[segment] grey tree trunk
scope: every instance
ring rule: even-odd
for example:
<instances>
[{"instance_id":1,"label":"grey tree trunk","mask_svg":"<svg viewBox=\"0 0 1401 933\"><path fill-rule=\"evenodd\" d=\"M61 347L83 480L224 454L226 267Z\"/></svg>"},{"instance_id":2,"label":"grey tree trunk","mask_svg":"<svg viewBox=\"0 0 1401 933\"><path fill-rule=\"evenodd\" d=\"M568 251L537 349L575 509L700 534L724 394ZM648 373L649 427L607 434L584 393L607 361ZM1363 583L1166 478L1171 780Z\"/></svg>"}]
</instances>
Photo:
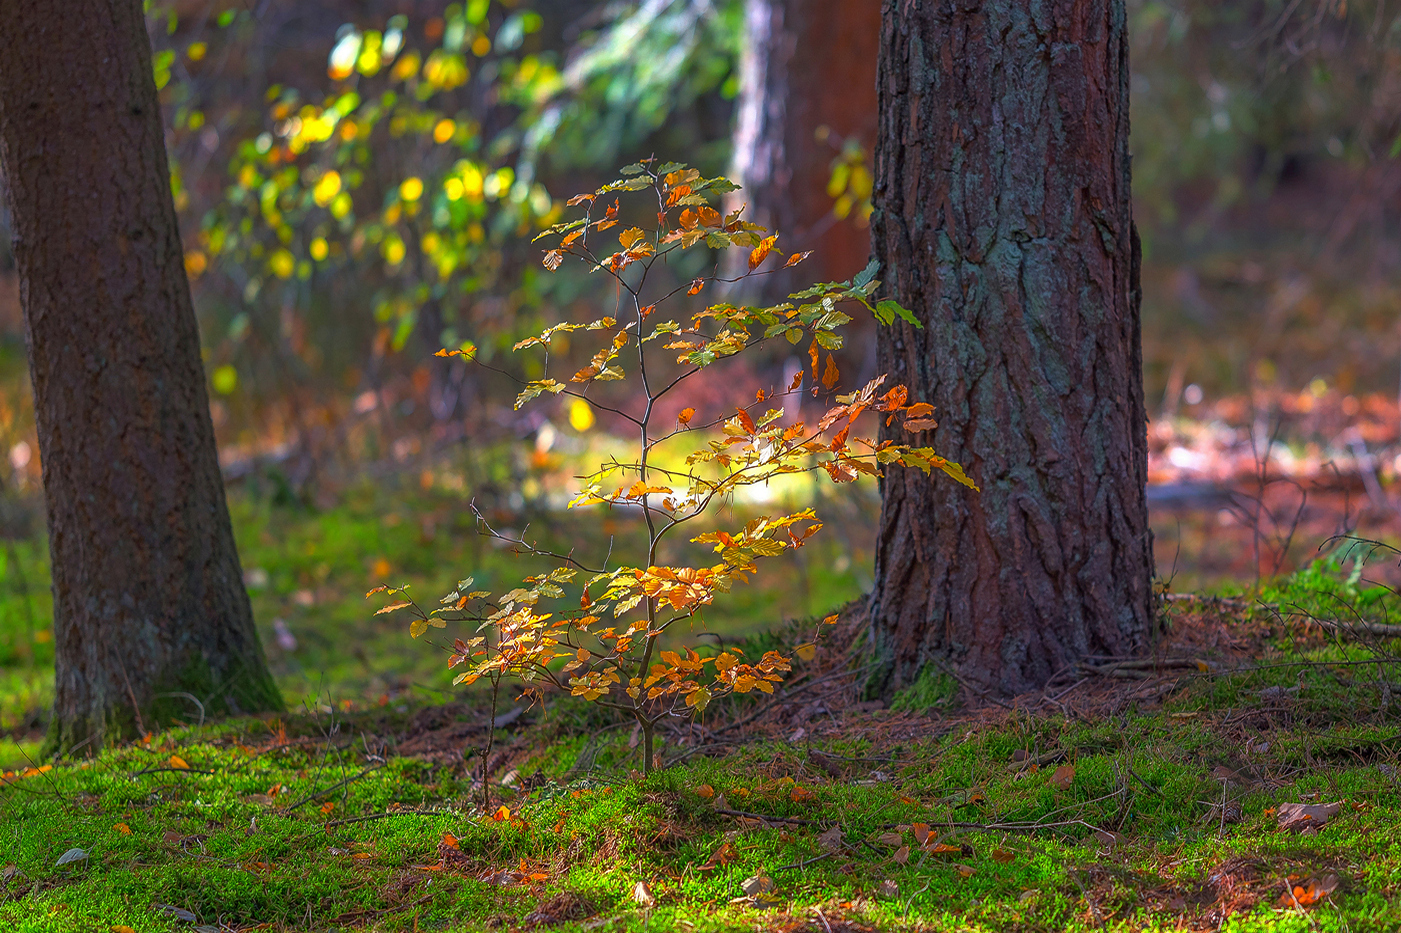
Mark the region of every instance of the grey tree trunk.
<instances>
[{"instance_id":1,"label":"grey tree trunk","mask_svg":"<svg viewBox=\"0 0 1401 933\"><path fill-rule=\"evenodd\" d=\"M886 474L870 618L874 648L888 663L877 686L888 693L911 683L932 665L949 665L979 690L1008 694L1034 690L1087 654L1127 654L1143 647L1155 629L1151 544L1146 505L1146 421L1142 390L1137 237L1131 214L1128 139L1129 74L1124 0L886 2L883 6L873 247L887 291L922 319L924 330L901 324L879 332L879 369L937 408L938 429L918 439L965 466L982 493L899 467Z\"/></svg>"},{"instance_id":2,"label":"grey tree trunk","mask_svg":"<svg viewBox=\"0 0 1401 933\"><path fill-rule=\"evenodd\" d=\"M243 583L219 470L198 337L171 191L162 125L141 0L70 0L59 7L41 0L0 0L0 156L10 193L16 265L20 279L49 527L55 614L56 696L50 740L60 750L98 747L106 739L201 714L181 693L198 698L206 713L281 710L282 701L266 666Z\"/></svg>"}]
</instances>

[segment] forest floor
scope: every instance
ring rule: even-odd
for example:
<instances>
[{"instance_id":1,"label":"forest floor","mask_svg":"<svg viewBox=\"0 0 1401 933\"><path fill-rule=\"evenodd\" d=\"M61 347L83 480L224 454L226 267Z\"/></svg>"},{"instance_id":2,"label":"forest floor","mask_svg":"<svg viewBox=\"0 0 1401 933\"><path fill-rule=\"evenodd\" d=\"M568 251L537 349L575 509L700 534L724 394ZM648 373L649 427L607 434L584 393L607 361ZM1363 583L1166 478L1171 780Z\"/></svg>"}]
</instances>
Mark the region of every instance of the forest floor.
<instances>
[{"instance_id":1,"label":"forest floor","mask_svg":"<svg viewBox=\"0 0 1401 933\"><path fill-rule=\"evenodd\" d=\"M884 704L862 701L861 612L850 610L811 662L801 662L773 702L717 701L697 728L678 723L661 737L664 768L642 778L634 729L577 700L553 698L541 709L507 701L494 725L481 690L452 691L443 658L361 597L372 584L410 582L426 602L470 572L491 589L538 570L479 535L464 488L496 525L553 543L632 546L626 522L582 522L548 504L588 451L489 455L476 464L430 463L308 504L270 473L246 478L229 499L255 616L291 714L202 724L198 709L142 740L76 763L38 759L52 683L51 611L43 536L0 535L0 553L0 928L48 933L281 930L752 930L775 933L887 930L1401 930L1401 607L1385 584L1401 585L1395 552L1353 539L1317 546L1341 531L1394 538L1401 444L1395 405L1370 402L1349 417L1343 399L1297 396L1287 444L1273 420L1220 409L1154 422L1151 488L1159 577L1173 591L1225 592L1165 599L1166 633L1147 659L1100 659L1064 673L1045 693L992 702L948 677L931 677ZM861 484L814 504L829 526L789 563L766 570L708 622L721 640L753 650L790 647L791 619L818 617L868 590L877 497ZM491 735L490 804L481 805L482 750ZM536 496L514 504L508 492L535 488Z\"/></svg>"},{"instance_id":2,"label":"forest floor","mask_svg":"<svg viewBox=\"0 0 1401 933\"><path fill-rule=\"evenodd\" d=\"M833 638L770 700L712 706L700 728L677 723L659 749L666 766L643 778L631 727L573 699L530 710L510 703L492 724L484 694L469 691L456 703L398 712L396 706L181 725L82 762L20 767L0 786L0 927L18 931L507 930L752 930L777 933L889 930L1372 930L1401 928L1401 737L1396 730L1400 628L1385 628L1386 597L1322 566L1298 575L1254 601L1184 597L1165 602L1169 628L1149 659L1082 665L1044 693L983 705L954 679L934 678L902 693L892 705L859 702L861 610L849 607ZM489 804L481 806L481 751L493 724ZM782 643L780 632L751 639L751 649ZM1338 624L1340 603L1355 611Z\"/></svg>"}]
</instances>

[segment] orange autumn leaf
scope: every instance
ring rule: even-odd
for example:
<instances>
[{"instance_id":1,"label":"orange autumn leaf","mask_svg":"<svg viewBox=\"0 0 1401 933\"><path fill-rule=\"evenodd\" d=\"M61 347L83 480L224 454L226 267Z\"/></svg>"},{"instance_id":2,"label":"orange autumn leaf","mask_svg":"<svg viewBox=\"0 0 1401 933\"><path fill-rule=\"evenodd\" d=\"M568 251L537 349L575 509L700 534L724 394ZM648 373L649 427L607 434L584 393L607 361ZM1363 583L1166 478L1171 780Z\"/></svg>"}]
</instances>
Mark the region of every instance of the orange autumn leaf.
<instances>
[{"instance_id":1,"label":"orange autumn leaf","mask_svg":"<svg viewBox=\"0 0 1401 933\"><path fill-rule=\"evenodd\" d=\"M696 788L697 794L703 798L708 799L714 797L715 793L714 789L708 784L702 784Z\"/></svg>"},{"instance_id":2,"label":"orange autumn leaf","mask_svg":"<svg viewBox=\"0 0 1401 933\"><path fill-rule=\"evenodd\" d=\"M796 803L810 803L816 801L817 795L812 790L798 786L795 786L790 792L790 799Z\"/></svg>"},{"instance_id":3,"label":"orange autumn leaf","mask_svg":"<svg viewBox=\"0 0 1401 933\"><path fill-rule=\"evenodd\" d=\"M441 839L441 845L454 850L460 849L459 839L449 832L445 832Z\"/></svg>"},{"instance_id":4,"label":"orange autumn leaf","mask_svg":"<svg viewBox=\"0 0 1401 933\"><path fill-rule=\"evenodd\" d=\"M325 802L320 808L320 812L324 815L330 814L335 808L335 802Z\"/></svg>"},{"instance_id":5,"label":"orange autumn leaf","mask_svg":"<svg viewBox=\"0 0 1401 933\"><path fill-rule=\"evenodd\" d=\"M511 818L511 811L507 806L502 805L492 814L491 819L496 822L508 822Z\"/></svg>"},{"instance_id":6,"label":"orange autumn leaf","mask_svg":"<svg viewBox=\"0 0 1401 933\"><path fill-rule=\"evenodd\" d=\"M690 295L695 295L699 293L704 286L704 279L697 277L699 278L694 279L688 289L687 294Z\"/></svg>"},{"instance_id":7,"label":"orange autumn leaf","mask_svg":"<svg viewBox=\"0 0 1401 933\"><path fill-rule=\"evenodd\" d=\"M169 766L176 769L185 770L191 768L184 759L177 755L172 755L169 760Z\"/></svg>"},{"instance_id":8,"label":"orange autumn leaf","mask_svg":"<svg viewBox=\"0 0 1401 933\"><path fill-rule=\"evenodd\" d=\"M124 822L120 822L113 825L113 829L124 835L131 835L132 831L129 826L129 825Z\"/></svg>"},{"instance_id":9,"label":"orange autumn leaf","mask_svg":"<svg viewBox=\"0 0 1401 933\"><path fill-rule=\"evenodd\" d=\"M689 407L682 410L677 417L677 421L682 425L688 425L694 416L695 412L694 408Z\"/></svg>"},{"instance_id":10,"label":"orange autumn leaf","mask_svg":"<svg viewBox=\"0 0 1401 933\"><path fill-rule=\"evenodd\" d=\"M751 252L748 261L748 268L752 272L765 260L772 250L777 240L777 235L764 238Z\"/></svg>"},{"instance_id":11,"label":"orange autumn leaf","mask_svg":"<svg viewBox=\"0 0 1401 933\"><path fill-rule=\"evenodd\" d=\"M822 384L826 389L830 390L835 387L840 378L840 375L833 356L828 353L822 379Z\"/></svg>"}]
</instances>

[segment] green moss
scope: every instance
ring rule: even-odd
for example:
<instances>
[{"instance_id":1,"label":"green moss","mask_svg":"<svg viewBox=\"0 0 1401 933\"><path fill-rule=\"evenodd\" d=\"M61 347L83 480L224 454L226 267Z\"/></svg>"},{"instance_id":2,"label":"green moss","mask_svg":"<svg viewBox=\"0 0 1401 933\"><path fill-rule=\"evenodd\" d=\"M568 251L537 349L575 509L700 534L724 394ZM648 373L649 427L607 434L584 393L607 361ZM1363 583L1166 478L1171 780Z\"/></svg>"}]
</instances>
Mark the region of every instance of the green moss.
<instances>
[{"instance_id":1,"label":"green moss","mask_svg":"<svg viewBox=\"0 0 1401 933\"><path fill-rule=\"evenodd\" d=\"M915 682L895 695L890 704L892 710L923 710L946 707L954 701L958 694L958 685L955 679L933 665L926 665Z\"/></svg>"}]
</instances>

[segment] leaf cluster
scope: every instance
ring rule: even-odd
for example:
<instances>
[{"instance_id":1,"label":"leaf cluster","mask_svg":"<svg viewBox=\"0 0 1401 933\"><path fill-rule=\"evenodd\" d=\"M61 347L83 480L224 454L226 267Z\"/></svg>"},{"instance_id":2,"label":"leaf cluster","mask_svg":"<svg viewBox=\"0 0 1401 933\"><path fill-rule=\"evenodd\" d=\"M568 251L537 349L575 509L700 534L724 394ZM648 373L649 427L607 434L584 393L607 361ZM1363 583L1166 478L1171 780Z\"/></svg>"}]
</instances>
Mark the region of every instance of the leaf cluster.
<instances>
[{"instance_id":1,"label":"leaf cluster","mask_svg":"<svg viewBox=\"0 0 1401 933\"><path fill-rule=\"evenodd\" d=\"M513 675L533 689L552 688L628 712L648 733L663 716L694 715L720 695L772 690L790 669L791 658L775 650L751 661L738 650L658 649L662 636L682 621L702 622L705 607L758 572L760 560L796 552L823 526L813 509L756 517L739 528L697 530L687 540L711 548L717 562L699 566L659 564L658 547L674 531L720 511L745 487L769 483L785 474L822 472L839 484L897 465L938 472L976 490L960 466L937 455L934 448L854 436L861 416L872 413L916 436L934 430L933 407L879 376L851 392L836 394L841 376L832 352L842 346L841 328L853 319L846 309L865 310L883 324L920 322L894 300L874 298L879 288L876 263L849 281L818 283L774 305L757 307L719 301L683 317L665 318L661 310L714 286L795 266L809 254L784 255L776 236L718 200L737 187L724 177L707 178L685 164L649 160L624 167L617 180L566 202L583 216L551 225L535 239L552 240L541 261L552 272L570 260L611 278L619 298L618 314L587 323L561 323L516 343L516 351L547 351L560 334L599 332L604 338L588 364L571 374L545 375L522 384L516 409L547 395L564 395L620 418L635 429L636 457L628 463L614 459L585 476L569 507L624 510L646 522L647 550L615 565L542 550L523 539L509 539L518 550L558 565L503 594L477 591L469 577L428 613L408 599L380 611L411 610L413 636L450 621L478 623L473 637L454 641L449 666L464 666L458 682ZM706 418L685 407L673 423L659 424L655 405L709 366L778 339L806 347L811 366L780 390L757 389L753 402ZM727 280L718 270L653 294L648 277L676 254L700 246L748 251L744 272ZM658 465L659 446L693 441L682 470ZM656 224L624 223L623 197L644 201ZM827 409L813 422L801 417L804 382ZM635 394L631 406L601 392L601 384L630 381ZM484 365L471 346L438 351Z\"/></svg>"}]
</instances>

